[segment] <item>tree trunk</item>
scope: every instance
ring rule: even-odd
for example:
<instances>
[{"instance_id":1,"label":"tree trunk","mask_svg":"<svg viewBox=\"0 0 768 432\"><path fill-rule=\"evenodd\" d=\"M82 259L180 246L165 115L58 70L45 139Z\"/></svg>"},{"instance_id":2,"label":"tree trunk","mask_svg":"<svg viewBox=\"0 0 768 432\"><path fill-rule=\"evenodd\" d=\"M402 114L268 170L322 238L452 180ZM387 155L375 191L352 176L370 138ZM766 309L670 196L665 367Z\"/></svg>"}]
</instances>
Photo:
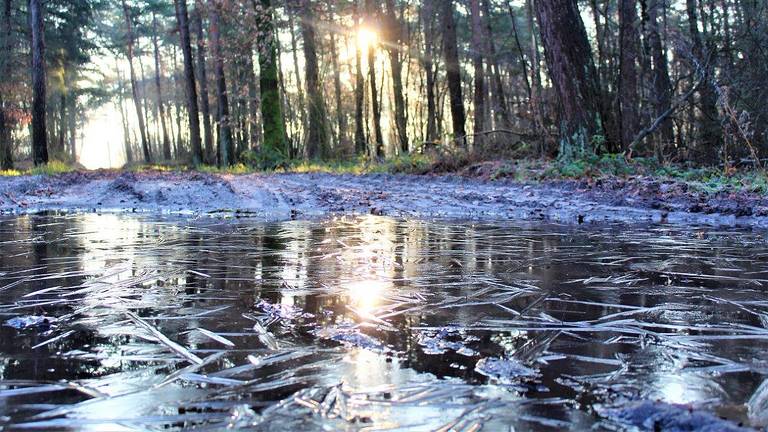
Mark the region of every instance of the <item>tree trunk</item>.
<instances>
[{"instance_id":1,"label":"tree trunk","mask_svg":"<svg viewBox=\"0 0 768 432\"><path fill-rule=\"evenodd\" d=\"M484 33L483 37L484 41L483 48L486 59L490 66L491 92L493 104L493 116L497 128L509 128L511 124L507 104L507 99L501 77L500 67L499 67L495 43L493 38L494 34L491 22L490 4L490 0L481 0L482 11L485 16L485 20Z\"/></svg>"},{"instance_id":2,"label":"tree trunk","mask_svg":"<svg viewBox=\"0 0 768 432\"><path fill-rule=\"evenodd\" d=\"M132 95L137 115L139 126L143 154L145 163L150 163L151 159L146 127L144 113L138 90L135 70L133 62L134 54L134 40L132 22L130 11L125 0L122 0L122 4L126 26L127 38L127 55L129 63L130 76Z\"/></svg>"},{"instance_id":3,"label":"tree trunk","mask_svg":"<svg viewBox=\"0 0 768 432\"><path fill-rule=\"evenodd\" d=\"M258 19L257 46L259 56L261 108L263 131L263 141L262 150L278 152L284 157L289 157L289 151L286 140L286 133L280 97L276 43L273 20L274 18L271 0L260 0L260 4L253 0L253 4Z\"/></svg>"},{"instance_id":4,"label":"tree trunk","mask_svg":"<svg viewBox=\"0 0 768 432\"><path fill-rule=\"evenodd\" d=\"M697 5L697 0L686 0L686 10L688 18L690 35L692 40L692 47L693 67L697 72L706 76L704 84L699 87L698 91L701 114L699 121L700 132L698 141L704 154L715 154L721 144L721 136L715 96L710 81L710 65L703 63L707 61L701 35L698 28ZM715 158L707 157L707 161L710 162Z\"/></svg>"},{"instance_id":5,"label":"tree trunk","mask_svg":"<svg viewBox=\"0 0 768 432\"><path fill-rule=\"evenodd\" d=\"M58 142L53 153L55 158L65 156L65 147L68 123L66 122L67 110L67 91L66 82L64 82L59 96L59 107Z\"/></svg>"},{"instance_id":6,"label":"tree trunk","mask_svg":"<svg viewBox=\"0 0 768 432\"><path fill-rule=\"evenodd\" d=\"M134 159L132 145L130 137L130 130L127 119L128 117L124 105L124 97L125 93L124 88L124 83L120 66L117 59L115 59L115 68L117 76L118 97L118 101L124 137L124 146L126 161L126 163L130 163L134 162Z\"/></svg>"},{"instance_id":7,"label":"tree trunk","mask_svg":"<svg viewBox=\"0 0 768 432\"><path fill-rule=\"evenodd\" d=\"M193 24L197 37L196 43L197 55L196 57L197 65L196 69L200 92L200 107L202 116L203 124L204 159L206 164L214 164L216 159L213 144L213 139L211 123L211 114L209 98L208 81L206 69L206 54L204 30L202 20L202 8L204 7L201 1L197 0L195 5L195 9L192 14Z\"/></svg>"},{"instance_id":8,"label":"tree trunk","mask_svg":"<svg viewBox=\"0 0 768 432\"><path fill-rule=\"evenodd\" d=\"M542 88L540 67L541 63L540 59L538 41L536 35L533 0L526 0L526 10L528 23L528 27L530 34L530 53L529 55L531 63L531 98L530 100L531 108L534 114L534 132L541 137L540 153L544 155L546 151L547 143L546 136L546 127L544 121L544 114L542 104Z\"/></svg>"},{"instance_id":9,"label":"tree trunk","mask_svg":"<svg viewBox=\"0 0 768 432\"><path fill-rule=\"evenodd\" d=\"M363 113L364 109L364 77L362 71L362 59L360 47L355 47L355 85L354 89L355 107L355 154L360 155L365 154L367 149L367 145L364 128L365 121ZM361 25L359 6L359 1L354 1L354 24L359 29Z\"/></svg>"},{"instance_id":10,"label":"tree trunk","mask_svg":"<svg viewBox=\"0 0 768 432\"><path fill-rule=\"evenodd\" d=\"M423 65L426 76L427 121L425 140L428 143L434 143L438 138L436 98L435 91L435 79L436 73L434 65L435 39L434 25L435 3L436 0L424 0L422 11L422 19L424 27L425 53L423 60Z\"/></svg>"},{"instance_id":11,"label":"tree trunk","mask_svg":"<svg viewBox=\"0 0 768 432\"><path fill-rule=\"evenodd\" d=\"M368 46L368 63L369 81L371 96L371 103L373 119L374 133L374 145L376 157L383 158L385 155L383 136L381 125L381 108L379 102L379 95L376 78L375 55L375 46ZM366 0L366 9L367 19L372 25L378 21L378 7L375 0Z\"/></svg>"},{"instance_id":12,"label":"tree trunk","mask_svg":"<svg viewBox=\"0 0 768 432\"><path fill-rule=\"evenodd\" d=\"M298 114L299 126L296 133L297 137L293 138L300 144L302 141L302 133L304 133L307 127L307 122L306 107L304 93L304 88L299 68L298 57L298 51L294 26L294 16L295 12L292 7L286 6L290 31L290 38L292 59L293 61L294 74L296 81L296 86L298 97ZM304 0L295 0L299 2Z\"/></svg>"},{"instance_id":13,"label":"tree trunk","mask_svg":"<svg viewBox=\"0 0 768 432\"><path fill-rule=\"evenodd\" d=\"M32 145L34 164L37 166L48 162L47 134L46 125L46 74L44 28L44 21L41 0L29 0L29 21L31 26L32 76L32 91L33 95L32 110Z\"/></svg>"},{"instance_id":14,"label":"tree trunk","mask_svg":"<svg viewBox=\"0 0 768 432\"><path fill-rule=\"evenodd\" d=\"M308 135L305 152L308 159L320 159L328 157L328 135L323 93L319 79L319 72L315 36L313 4L310 0L302 0L302 14L300 26L304 45L305 69L305 80L309 104L309 126Z\"/></svg>"},{"instance_id":15,"label":"tree trunk","mask_svg":"<svg viewBox=\"0 0 768 432\"><path fill-rule=\"evenodd\" d=\"M165 110L162 94L161 77L160 78L161 66L158 40L157 35L157 21L154 11L152 17L153 30L152 39L154 51L155 75L156 93L159 114L162 131L162 145L163 155L165 160L170 160L172 156L171 151L170 139L168 134L168 130L166 121Z\"/></svg>"},{"instance_id":16,"label":"tree trunk","mask_svg":"<svg viewBox=\"0 0 768 432\"><path fill-rule=\"evenodd\" d=\"M648 35L647 35L653 68L654 97L653 98L655 116L660 116L669 109L672 99L672 88L668 68L666 51L662 44L661 33L659 19L659 9L664 7L663 0L649 0L647 5L648 21ZM662 146L671 144L675 138L671 121L667 121L660 127L661 143ZM656 155L661 161L662 155L661 148L657 147Z\"/></svg>"},{"instance_id":17,"label":"tree trunk","mask_svg":"<svg viewBox=\"0 0 768 432\"><path fill-rule=\"evenodd\" d=\"M442 18L444 39L443 40L444 55L448 85L453 132L455 141L461 146L466 146L465 117L465 112L463 100L460 67L458 54L456 28L454 16L453 0L441 0L442 8L441 14Z\"/></svg>"},{"instance_id":18,"label":"tree trunk","mask_svg":"<svg viewBox=\"0 0 768 432\"><path fill-rule=\"evenodd\" d=\"M337 44L334 32L330 32L330 37L331 55L334 78L334 91L336 115L336 124L338 136L338 142L336 143L338 147L346 150L348 142L347 135L347 118L343 110L342 95L342 91L338 54Z\"/></svg>"},{"instance_id":19,"label":"tree trunk","mask_svg":"<svg viewBox=\"0 0 768 432\"><path fill-rule=\"evenodd\" d=\"M7 113L10 100L7 90L8 83L4 82L0 82L0 169L7 170L13 168L12 149L12 135L11 131L12 125ZM0 48L6 55L0 56L0 76L9 77L11 73L10 62L9 56L12 48L11 7L11 0L3 0L2 22L0 24L0 37L2 42Z\"/></svg>"},{"instance_id":20,"label":"tree trunk","mask_svg":"<svg viewBox=\"0 0 768 432\"><path fill-rule=\"evenodd\" d=\"M137 87L141 98L142 104L145 110L144 113L144 121L146 134L150 152L150 159L152 159L153 151L153 138L150 132L150 124L149 117L151 108L147 98L146 84L147 82L142 58L144 57L140 55L136 58L139 65L139 72L140 74L138 78ZM156 125L158 122L156 110L152 110L152 115ZM157 139L157 136L153 137Z\"/></svg>"},{"instance_id":21,"label":"tree trunk","mask_svg":"<svg viewBox=\"0 0 768 432\"><path fill-rule=\"evenodd\" d=\"M199 165L203 162L202 147L200 137L200 130L196 83L191 48L189 26L189 18L186 0L174 0L180 37L180 41L184 64L184 73L189 124L192 164ZM181 144L181 132L179 129L179 147Z\"/></svg>"},{"instance_id":22,"label":"tree trunk","mask_svg":"<svg viewBox=\"0 0 768 432\"><path fill-rule=\"evenodd\" d=\"M394 97L395 114L395 118L399 148L402 154L408 153L409 149L409 143L407 133L407 125L406 106L404 98L402 76L402 59L400 50L402 41L402 25L396 14L394 0L386 0L387 17L388 25L388 51L392 76L392 81Z\"/></svg>"},{"instance_id":23,"label":"tree trunk","mask_svg":"<svg viewBox=\"0 0 768 432\"><path fill-rule=\"evenodd\" d=\"M640 101L638 89L638 75L637 60L640 54L639 49L639 40L637 8L637 0L619 0L620 48L620 66L619 89L621 141L621 149L625 150L633 141L635 136L639 130L639 109Z\"/></svg>"},{"instance_id":24,"label":"tree trunk","mask_svg":"<svg viewBox=\"0 0 768 432\"><path fill-rule=\"evenodd\" d=\"M482 54L484 50L485 41L479 0L470 0L470 7L472 38L472 59L474 71L474 95L473 99L474 105L474 146L475 150L481 149L483 144L483 133L485 130L485 98L486 94L485 83L485 74Z\"/></svg>"},{"instance_id":25,"label":"tree trunk","mask_svg":"<svg viewBox=\"0 0 768 432\"><path fill-rule=\"evenodd\" d=\"M230 122L229 101L227 91L224 69L223 57L221 47L219 0L209 0L209 11L210 15L209 30L211 49L214 61L214 68L216 84L218 140L218 144L219 166L224 167L232 164L233 142Z\"/></svg>"},{"instance_id":26,"label":"tree trunk","mask_svg":"<svg viewBox=\"0 0 768 432\"><path fill-rule=\"evenodd\" d=\"M550 76L558 98L561 119L560 126L560 157L568 158L596 150L592 145L593 138L602 134L600 106L597 75L585 29L575 0L536 0L535 6Z\"/></svg>"}]
</instances>

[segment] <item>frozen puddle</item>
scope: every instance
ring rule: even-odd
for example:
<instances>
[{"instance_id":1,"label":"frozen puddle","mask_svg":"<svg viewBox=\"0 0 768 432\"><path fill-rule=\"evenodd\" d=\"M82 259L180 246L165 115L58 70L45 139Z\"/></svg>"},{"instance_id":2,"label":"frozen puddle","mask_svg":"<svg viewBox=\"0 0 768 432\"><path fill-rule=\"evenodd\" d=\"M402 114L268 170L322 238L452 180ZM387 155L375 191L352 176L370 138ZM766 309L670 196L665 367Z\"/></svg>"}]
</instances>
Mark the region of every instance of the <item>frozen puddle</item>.
<instances>
[{"instance_id":1,"label":"frozen puddle","mask_svg":"<svg viewBox=\"0 0 768 432\"><path fill-rule=\"evenodd\" d=\"M220 430L226 427L259 430L334 430L393 429L459 431L494 430L746 430L768 424L768 297L768 246L763 232L667 226L575 226L407 221L372 216L308 222L261 223L251 220L191 219L69 214L0 218L0 430Z\"/></svg>"}]
</instances>

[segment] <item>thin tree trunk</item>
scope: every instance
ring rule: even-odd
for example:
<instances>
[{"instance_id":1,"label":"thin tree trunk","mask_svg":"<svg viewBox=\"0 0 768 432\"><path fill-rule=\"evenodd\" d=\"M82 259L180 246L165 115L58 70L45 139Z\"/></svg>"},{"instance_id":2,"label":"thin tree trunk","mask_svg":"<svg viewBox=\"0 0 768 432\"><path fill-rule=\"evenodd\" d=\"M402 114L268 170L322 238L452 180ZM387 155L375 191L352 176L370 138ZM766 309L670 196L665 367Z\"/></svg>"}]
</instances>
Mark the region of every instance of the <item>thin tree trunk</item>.
<instances>
[{"instance_id":1,"label":"thin tree trunk","mask_svg":"<svg viewBox=\"0 0 768 432\"><path fill-rule=\"evenodd\" d=\"M210 17L209 30L211 49L214 61L214 66L216 85L218 136L218 145L219 165L223 167L230 166L233 162L233 142L230 122L229 101L227 91L222 50L221 45L219 0L209 0L209 11Z\"/></svg>"},{"instance_id":2,"label":"thin tree trunk","mask_svg":"<svg viewBox=\"0 0 768 432\"><path fill-rule=\"evenodd\" d=\"M704 85L700 86L698 91L701 113L701 118L699 119L700 131L699 142L701 146L702 154L710 154L714 155L720 147L721 141L720 126L718 120L718 116L715 97L712 87L709 82L710 76L709 65L703 63L707 60L701 35L698 28L697 5L697 0L686 0L686 10L688 17L690 33L693 45L692 50L694 69L704 69L699 71L707 77ZM708 157L710 163L713 158Z\"/></svg>"},{"instance_id":3,"label":"thin tree trunk","mask_svg":"<svg viewBox=\"0 0 768 432\"><path fill-rule=\"evenodd\" d=\"M67 88L66 81L64 81L59 97L59 107L58 142L55 151L53 152L54 158L63 156L65 152L64 153L67 131L67 122L65 121L67 113ZM63 75L67 75L65 71Z\"/></svg>"},{"instance_id":4,"label":"thin tree trunk","mask_svg":"<svg viewBox=\"0 0 768 432\"><path fill-rule=\"evenodd\" d=\"M385 155L383 136L381 125L381 108L379 102L379 93L377 85L375 58L375 46L368 46L368 67L371 102L374 131L374 145L376 157L383 158ZM378 19L378 8L375 0L366 0L366 11L368 22L375 23Z\"/></svg>"},{"instance_id":5,"label":"thin tree trunk","mask_svg":"<svg viewBox=\"0 0 768 432\"><path fill-rule=\"evenodd\" d=\"M362 71L362 59L360 47L355 47L355 85L354 89L355 107L355 153L358 155L365 154L368 146L366 140L364 126L364 77ZM354 1L354 24L359 28L361 24L359 1Z\"/></svg>"},{"instance_id":6,"label":"thin tree trunk","mask_svg":"<svg viewBox=\"0 0 768 432\"><path fill-rule=\"evenodd\" d=\"M331 31L330 38L332 65L334 74L334 91L336 110L336 123L338 135L338 148L347 149L348 140L347 137L347 118L343 109L340 71L338 59L338 50L336 44L335 34Z\"/></svg>"},{"instance_id":7,"label":"thin tree trunk","mask_svg":"<svg viewBox=\"0 0 768 432\"><path fill-rule=\"evenodd\" d=\"M474 107L474 141L473 145L476 150L480 150L483 146L485 126L485 98L486 94L485 83L485 75L483 59L484 34L479 0L470 0L471 29L472 33L472 59L474 71L474 95L473 99Z\"/></svg>"},{"instance_id":8,"label":"thin tree trunk","mask_svg":"<svg viewBox=\"0 0 768 432\"><path fill-rule=\"evenodd\" d=\"M664 0L649 0L647 5L648 21L648 41L653 65L654 101L654 107L655 116L659 116L668 110L670 106L672 98L672 88L668 68L666 51L662 44L661 34L659 20L659 8L664 8ZM663 158L662 150L664 145L668 145L672 143L674 139L674 133L672 123L667 121L660 127L661 141L661 148L657 146L656 155L659 160Z\"/></svg>"},{"instance_id":9,"label":"thin tree trunk","mask_svg":"<svg viewBox=\"0 0 768 432\"><path fill-rule=\"evenodd\" d=\"M197 93L190 39L189 22L189 18L186 0L174 0L180 37L180 41L184 64L184 72L188 114L192 162L195 166L201 164L203 160L202 147L200 137L200 131L199 116L197 100ZM181 132L179 129L179 146L181 143Z\"/></svg>"},{"instance_id":10,"label":"thin tree trunk","mask_svg":"<svg viewBox=\"0 0 768 432\"><path fill-rule=\"evenodd\" d=\"M313 3L309 0L302 0L302 15L300 24L304 46L305 68L305 79L309 104L309 127L305 153L308 159L328 158L328 134L323 94L319 78L318 62L316 48L314 22Z\"/></svg>"},{"instance_id":11,"label":"thin tree trunk","mask_svg":"<svg viewBox=\"0 0 768 432\"><path fill-rule=\"evenodd\" d=\"M307 126L307 122L306 107L304 93L304 87L302 84L302 80L298 60L298 50L296 40L294 18L295 13L292 7L288 6L286 9L288 17L288 22L290 30L290 35L291 51L293 63L294 74L296 81L296 86L298 97L298 109L297 107L299 122L300 124L297 132L298 138L298 143L302 142L301 138ZM296 0L300 2L304 0Z\"/></svg>"},{"instance_id":12,"label":"thin tree trunk","mask_svg":"<svg viewBox=\"0 0 768 432\"><path fill-rule=\"evenodd\" d=\"M424 28L425 50L425 55L423 59L423 65L426 76L427 121L425 140L428 143L433 143L438 139L437 116L435 89L435 77L436 73L434 63L434 43L435 35L434 28L435 0L425 0L422 9L422 19Z\"/></svg>"},{"instance_id":13,"label":"thin tree trunk","mask_svg":"<svg viewBox=\"0 0 768 432\"><path fill-rule=\"evenodd\" d=\"M32 110L32 145L34 165L46 164L48 160L46 117L46 74L44 28L44 21L41 0L29 0L29 21L31 26L32 76L32 91L33 95Z\"/></svg>"},{"instance_id":14,"label":"thin tree trunk","mask_svg":"<svg viewBox=\"0 0 768 432\"><path fill-rule=\"evenodd\" d=\"M10 98L6 95L7 89L7 83L0 83L0 169L7 170L13 168L11 122L7 112ZM11 10L11 0L4 0L3 4L2 21L0 24L0 37L2 41L0 47L6 55L0 56L0 76L9 77L11 72L9 55L12 45Z\"/></svg>"},{"instance_id":15,"label":"thin tree trunk","mask_svg":"<svg viewBox=\"0 0 768 432\"><path fill-rule=\"evenodd\" d=\"M388 25L388 51L392 76L392 81L394 97L395 117L399 149L402 154L408 153L409 149L409 142L407 132L407 124L406 107L403 90L402 75L402 59L400 50L402 39L402 26L400 20L397 16L395 8L394 0L386 0L387 17Z\"/></svg>"},{"instance_id":16,"label":"thin tree trunk","mask_svg":"<svg viewBox=\"0 0 768 432\"><path fill-rule=\"evenodd\" d=\"M153 11L152 16L153 30L152 39L154 51L155 73L156 94L160 120L162 131L162 143L163 155L165 160L170 160L172 156L170 142L165 114L165 110L162 93L161 79L160 75L161 71L161 65L158 39L157 35L158 31L157 26L157 21L155 13Z\"/></svg>"},{"instance_id":17,"label":"thin tree trunk","mask_svg":"<svg viewBox=\"0 0 768 432\"><path fill-rule=\"evenodd\" d=\"M443 40L443 49L446 67L453 131L455 141L461 146L466 146L465 117L465 113L462 90L460 67L458 54L456 28L454 13L453 0L441 0L442 6L441 14L442 18L444 39Z\"/></svg>"},{"instance_id":18,"label":"thin tree trunk","mask_svg":"<svg viewBox=\"0 0 768 432\"><path fill-rule=\"evenodd\" d=\"M639 107L640 101L638 89L638 70L636 61L639 56L639 39L637 9L637 0L619 0L620 42L620 64L619 93L620 107L621 149L625 150L633 141L635 136L639 130Z\"/></svg>"},{"instance_id":19,"label":"thin tree trunk","mask_svg":"<svg viewBox=\"0 0 768 432\"><path fill-rule=\"evenodd\" d=\"M126 26L127 38L127 55L129 63L130 76L132 95L138 119L143 154L145 163L150 163L151 159L149 145L146 128L144 113L138 90L135 70L133 62L134 54L134 40L132 22L130 11L125 0L122 0L122 4Z\"/></svg>"},{"instance_id":20,"label":"thin tree trunk","mask_svg":"<svg viewBox=\"0 0 768 432\"><path fill-rule=\"evenodd\" d=\"M197 36L196 41L197 56L196 57L197 66L196 71L200 92L200 106L203 123L203 131L204 159L206 164L214 164L216 159L213 144L213 139L211 123L211 112L209 98L208 81L206 67L206 51L204 30L202 20L202 8L204 7L201 1L197 0L195 4L195 8L192 14L193 26Z\"/></svg>"},{"instance_id":21,"label":"thin tree trunk","mask_svg":"<svg viewBox=\"0 0 768 432\"><path fill-rule=\"evenodd\" d=\"M142 61L143 55L137 56L137 61L139 65L139 70L140 74L138 84L138 90L142 101L142 105L145 109L144 114L144 122L146 129L147 139L150 151L150 159L152 159L152 155L157 153L153 147L153 141L157 142L157 139L153 139L152 135L150 131L149 111L152 110L152 117L156 126L158 123L158 118L157 111L151 108L147 98L146 83L147 83L144 66ZM157 136L153 137L157 138Z\"/></svg>"},{"instance_id":22,"label":"thin tree trunk","mask_svg":"<svg viewBox=\"0 0 768 432\"><path fill-rule=\"evenodd\" d=\"M534 114L534 132L541 137L541 154L544 155L546 148L546 127L544 123L544 115L542 105L542 93L541 72L540 68L541 62L539 52L537 35L534 21L535 19L535 14L533 6L533 0L526 0L526 9L528 17L528 26L530 34L530 53L529 55L531 63L531 108Z\"/></svg>"},{"instance_id":23,"label":"thin tree trunk","mask_svg":"<svg viewBox=\"0 0 768 432\"><path fill-rule=\"evenodd\" d=\"M124 105L124 83L119 63L116 58L116 67L118 90L119 93L118 102L120 110L121 121L123 128L126 163L130 163L134 162L134 158L130 136L130 130Z\"/></svg>"},{"instance_id":24,"label":"thin tree trunk","mask_svg":"<svg viewBox=\"0 0 768 432\"><path fill-rule=\"evenodd\" d=\"M482 0L482 9L485 16L485 20L484 47L486 59L490 65L492 90L492 94L494 105L494 116L497 128L509 128L511 124L507 102L507 98L502 81L501 76L494 39L494 34L491 22L491 17L490 0Z\"/></svg>"},{"instance_id":25,"label":"thin tree trunk","mask_svg":"<svg viewBox=\"0 0 768 432\"><path fill-rule=\"evenodd\" d=\"M247 90L247 117L246 121L248 134L249 148L255 151L259 146L261 128L259 120L260 101L257 86L258 81L255 73L253 59L253 46L250 40L245 45L245 53L243 61L244 77Z\"/></svg>"}]
</instances>

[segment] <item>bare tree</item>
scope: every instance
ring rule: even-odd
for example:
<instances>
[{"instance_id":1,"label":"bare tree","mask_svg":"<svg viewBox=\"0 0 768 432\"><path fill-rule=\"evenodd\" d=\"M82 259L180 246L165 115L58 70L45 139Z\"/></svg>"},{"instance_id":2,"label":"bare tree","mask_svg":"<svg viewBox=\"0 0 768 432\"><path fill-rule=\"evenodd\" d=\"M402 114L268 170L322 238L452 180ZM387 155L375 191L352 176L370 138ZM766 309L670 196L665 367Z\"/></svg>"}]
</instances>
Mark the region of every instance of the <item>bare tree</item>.
<instances>
[{"instance_id":1,"label":"bare tree","mask_svg":"<svg viewBox=\"0 0 768 432\"><path fill-rule=\"evenodd\" d=\"M224 62L221 43L220 24L220 10L221 4L219 0L209 0L209 12L210 16L209 31L211 49L214 61L214 69L216 85L217 115L218 139L218 162L220 166L225 167L233 164L234 150L230 120L229 102L224 69Z\"/></svg>"},{"instance_id":2,"label":"bare tree","mask_svg":"<svg viewBox=\"0 0 768 432\"><path fill-rule=\"evenodd\" d=\"M309 0L303 0L302 5L301 30L304 43L305 71L305 77L309 106L309 128L305 155L310 159L324 158L328 156L328 134L325 108L322 90L320 86L318 61L317 57L315 36L313 3Z\"/></svg>"},{"instance_id":3,"label":"bare tree","mask_svg":"<svg viewBox=\"0 0 768 432\"><path fill-rule=\"evenodd\" d=\"M536 12L550 76L558 98L561 119L560 130L560 156L567 157L593 150L592 145L593 137L602 135L600 105L600 94L598 88L597 74L592 57L586 31L575 0L535 0Z\"/></svg>"},{"instance_id":4,"label":"bare tree","mask_svg":"<svg viewBox=\"0 0 768 432\"><path fill-rule=\"evenodd\" d=\"M46 75L44 27L43 11L40 0L29 0L29 21L31 26L32 70L32 90L33 94L32 113L32 145L34 164L38 165L48 163L48 157L46 119Z\"/></svg>"},{"instance_id":5,"label":"bare tree","mask_svg":"<svg viewBox=\"0 0 768 432\"><path fill-rule=\"evenodd\" d=\"M440 0L442 6L441 15L443 27L443 51L445 62L449 93L451 114L454 138L460 146L466 146L465 117L465 113L462 90L460 67L458 54L456 28L454 13L453 0Z\"/></svg>"},{"instance_id":6,"label":"bare tree","mask_svg":"<svg viewBox=\"0 0 768 432\"><path fill-rule=\"evenodd\" d=\"M143 154L145 163L149 163L151 159L149 139L147 133L144 111L140 97L134 65L134 38L132 20L130 10L125 0L122 0L122 5L126 27L127 49L127 55L129 63L130 79L133 99L139 125L139 129Z\"/></svg>"}]
</instances>

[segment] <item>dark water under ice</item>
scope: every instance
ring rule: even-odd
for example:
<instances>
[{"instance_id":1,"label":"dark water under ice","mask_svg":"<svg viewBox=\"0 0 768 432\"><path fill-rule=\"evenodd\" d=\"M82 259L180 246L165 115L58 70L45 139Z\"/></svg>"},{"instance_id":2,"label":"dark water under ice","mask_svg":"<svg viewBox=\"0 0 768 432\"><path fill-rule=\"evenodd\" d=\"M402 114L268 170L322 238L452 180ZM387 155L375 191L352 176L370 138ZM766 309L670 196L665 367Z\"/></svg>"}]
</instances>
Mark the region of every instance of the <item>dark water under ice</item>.
<instances>
[{"instance_id":1,"label":"dark water under ice","mask_svg":"<svg viewBox=\"0 0 768 432\"><path fill-rule=\"evenodd\" d=\"M256 430L402 429L415 430L611 430L697 427L695 423L733 427L739 424L756 427L768 423L768 384L762 385L768 370L768 247L764 232L668 226L578 226L397 220L377 216L269 223L244 220L157 218L142 215L48 215L0 218L0 376L0 429L81 430L142 430L249 428ZM681 413L687 419L664 421Z\"/></svg>"}]
</instances>

